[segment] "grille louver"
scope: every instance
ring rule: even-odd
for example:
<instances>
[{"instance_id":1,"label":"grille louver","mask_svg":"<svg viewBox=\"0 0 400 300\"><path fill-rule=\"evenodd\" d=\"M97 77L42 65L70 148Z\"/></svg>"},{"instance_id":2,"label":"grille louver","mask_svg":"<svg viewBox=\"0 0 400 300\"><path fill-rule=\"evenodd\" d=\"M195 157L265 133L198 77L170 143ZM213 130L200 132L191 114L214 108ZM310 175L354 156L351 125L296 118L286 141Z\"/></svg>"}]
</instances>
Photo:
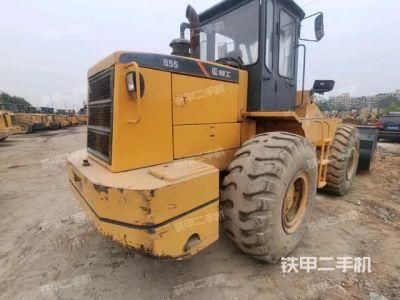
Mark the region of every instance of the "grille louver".
<instances>
[{"instance_id":1,"label":"grille louver","mask_svg":"<svg viewBox=\"0 0 400 300\"><path fill-rule=\"evenodd\" d=\"M113 95L113 87L114 69L111 68L96 75L90 78L88 84L89 88L88 99L88 137L87 142L88 152L97 157L111 164L112 128Z\"/></svg>"}]
</instances>

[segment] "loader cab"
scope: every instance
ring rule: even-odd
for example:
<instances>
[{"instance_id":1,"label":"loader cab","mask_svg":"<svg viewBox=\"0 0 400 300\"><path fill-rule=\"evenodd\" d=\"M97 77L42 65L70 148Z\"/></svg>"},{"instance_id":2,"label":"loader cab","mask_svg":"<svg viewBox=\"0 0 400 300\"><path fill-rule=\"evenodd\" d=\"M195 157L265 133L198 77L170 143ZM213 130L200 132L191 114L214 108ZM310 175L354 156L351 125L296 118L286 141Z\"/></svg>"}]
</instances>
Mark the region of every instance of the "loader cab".
<instances>
[{"instance_id":1,"label":"loader cab","mask_svg":"<svg viewBox=\"0 0 400 300\"><path fill-rule=\"evenodd\" d=\"M200 58L203 60L229 64L236 63L242 68L248 71L249 75L248 98L248 111L285 111L294 110L297 87L298 49L300 34L300 24L305 15L302 9L292 0L228 0L220 3L199 15L201 25L200 40Z\"/></svg>"}]
</instances>

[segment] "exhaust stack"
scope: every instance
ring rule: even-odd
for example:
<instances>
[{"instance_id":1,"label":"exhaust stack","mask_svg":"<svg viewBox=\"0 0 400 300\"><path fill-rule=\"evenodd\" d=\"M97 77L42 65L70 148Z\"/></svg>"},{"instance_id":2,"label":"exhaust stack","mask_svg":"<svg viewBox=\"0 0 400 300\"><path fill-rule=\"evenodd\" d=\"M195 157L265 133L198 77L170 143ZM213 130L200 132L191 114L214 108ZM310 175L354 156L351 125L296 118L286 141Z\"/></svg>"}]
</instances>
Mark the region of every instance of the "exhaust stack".
<instances>
[{"instance_id":1,"label":"exhaust stack","mask_svg":"<svg viewBox=\"0 0 400 300\"><path fill-rule=\"evenodd\" d=\"M200 58L200 20L199 16L195 10L192 6L188 5L186 12L186 16L190 23L182 23L180 27L180 37L171 41L170 46L172 49L172 55L184 56L187 57ZM185 37L185 30L190 28L190 42Z\"/></svg>"},{"instance_id":2,"label":"exhaust stack","mask_svg":"<svg viewBox=\"0 0 400 300\"><path fill-rule=\"evenodd\" d=\"M198 58L200 58L200 19L198 14L194 8L190 5L188 5L186 13L186 16L189 21L191 31L190 38L190 51L191 57Z\"/></svg>"}]
</instances>

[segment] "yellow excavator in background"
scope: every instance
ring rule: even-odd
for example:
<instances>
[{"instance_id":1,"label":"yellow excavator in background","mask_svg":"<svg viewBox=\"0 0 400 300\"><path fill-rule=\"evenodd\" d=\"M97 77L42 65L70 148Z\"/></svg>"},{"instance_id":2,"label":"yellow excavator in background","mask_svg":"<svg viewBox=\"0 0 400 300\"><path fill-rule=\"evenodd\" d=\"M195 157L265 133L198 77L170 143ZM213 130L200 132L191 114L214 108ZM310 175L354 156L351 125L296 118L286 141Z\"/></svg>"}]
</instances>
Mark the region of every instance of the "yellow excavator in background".
<instances>
[{"instance_id":1,"label":"yellow excavator in background","mask_svg":"<svg viewBox=\"0 0 400 300\"><path fill-rule=\"evenodd\" d=\"M314 102L314 94L333 90L334 80L317 80L311 91L297 91L297 81L299 49L306 46L300 44L300 29L306 13L292 0L226 0L198 15L190 5L187 10L188 23L182 23L180 38L171 41L172 55L118 51L93 66L88 73L89 84L87 150L74 153L68 158L67 167L71 188L101 233L122 244L150 256L167 259L189 258L218 240L220 219L227 234L242 251L258 259L272 263L289 254L298 244L305 233L318 189L337 195L344 195L349 191L358 166L360 142L357 128L343 124L340 119L326 118ZM322 12L315 16L315 41L321 40L324 34ZM190 41L185 39L185 30L190 30Z\"/></svg>"}]
</instances>

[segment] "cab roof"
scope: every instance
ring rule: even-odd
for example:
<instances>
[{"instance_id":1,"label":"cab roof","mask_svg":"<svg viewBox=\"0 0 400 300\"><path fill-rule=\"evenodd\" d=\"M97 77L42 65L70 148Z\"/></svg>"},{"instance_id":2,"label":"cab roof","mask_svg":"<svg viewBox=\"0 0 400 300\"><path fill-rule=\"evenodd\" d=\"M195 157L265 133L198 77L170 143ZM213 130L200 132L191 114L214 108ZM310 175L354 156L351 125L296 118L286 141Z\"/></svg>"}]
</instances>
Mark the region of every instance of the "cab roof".
<instances>
[{"instance_id":1,"label":"cab roof","mask_svg":"<svg viewBox=\"0 0 400 300\"><path fill-rule=\"evenodd\" d=\"M246 3L255 0L225 0L208 9L203 12L199 15L201 24L216 18L223 14L224 14ZM305 17L305 13L300 6L299 6L292 0L281 0L279 1L289 8L295 13L297 14L300 19L302 19Z\"/></svg>"}]
</instances>

